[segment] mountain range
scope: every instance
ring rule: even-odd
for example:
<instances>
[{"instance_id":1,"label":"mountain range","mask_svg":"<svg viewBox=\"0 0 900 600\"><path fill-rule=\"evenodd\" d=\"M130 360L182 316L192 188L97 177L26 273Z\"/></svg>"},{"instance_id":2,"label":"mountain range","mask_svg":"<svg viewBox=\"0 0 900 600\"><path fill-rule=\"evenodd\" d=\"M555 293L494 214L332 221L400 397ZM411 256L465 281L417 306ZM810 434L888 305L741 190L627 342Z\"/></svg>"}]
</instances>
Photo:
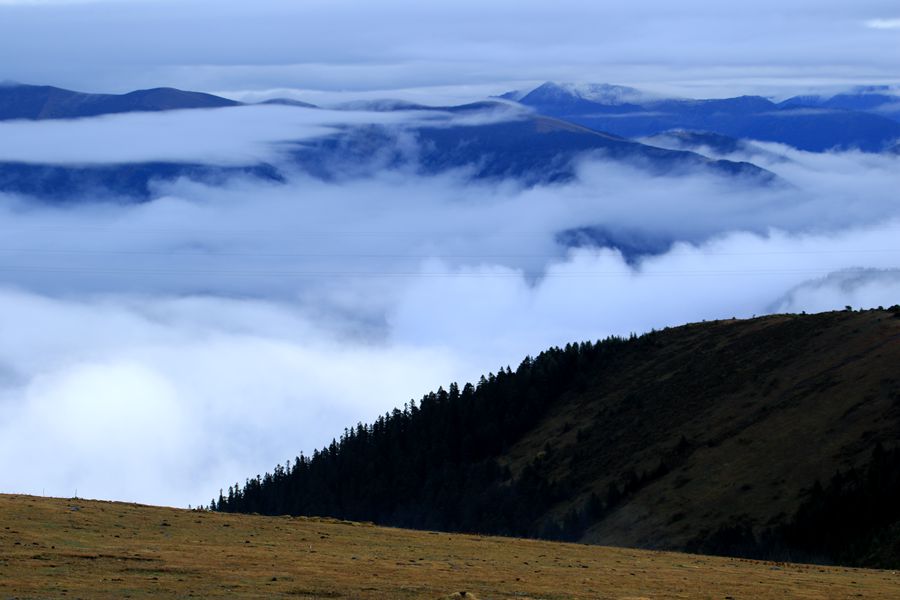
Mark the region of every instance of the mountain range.
<instances>
[{"instance_id":1,"label":"mountain range","mask_svg":"<svg viewBox=\"0 0 900 600\"><path fill-rule=\"evenodd\" d=\"M282 146L292 148L280 163L252 163L236 166L162 161L112 164L40 164L12 161L0 162L0 192L23 194L56 203L102 198L146 200L152 197L155 184L184 178L218 186L236 176L260 178L270 181L284 181L287 172L298 169L328 179L368 175L383 168L408 169L424 175L456 170L474 179L513 178L526 185L567 181L575 177L579 159L588 154L603 160L623 162L656 174L701 170L722 177L738 177L764 184L777 181L773 174L747 162L708 158L690 150L660 148L544 115L503 102L487 101L455 106L429 106L390 100L347 103L338 109L381 112L408 111L433 114L435 118L414 120L411 125L379 126L343 126L335 134ZM84 118L116 113L194 109L238 109L243 104L213 95L162 88L119 95L79 93L46 86L7 85L0 88L0 120ZM316 106L294 100L276 99L262 102L313 110ZM441 122L440 115L468 118L461 122Z\"/></svg>"},{"instance_id":2,"label":"mountain range","mask_svg":"<svg viewBox=\"0 0 900 600\"><path fill-rule=\"evenodd\" d=\"M819 152L837 149L858 149L870 152L880 152L893 145L900 136L900 114L886 109L898 105L898 97L888 94L850 93L826 98L817 96L796 97L779 103L760 96L745 96L721 99L690 99L668 98L647 95L633 88L618 86L581 86L547 82L528 92L512 92L500 97L532 108L538 113L563 119L591 128L631 138L656 135L673 129L711 132L735 138L782 143L806 151Z\"/></svg>"},{"instance_id":3,"label":"mountain range","mask_svg":"<svg viewBox=\"0 0 900 600\"><path fill-rule=\"evenodd\" d=\"M802 95L792 97L780 103L780 106L797 106L816 107L871 112L888 116L896 120L900 118L900 96L895 88L888 86L866 86L855 88L847 92L830 95Z\"/></svg>"},{"instance_id":4,"label":"mountain range","mask_svg":"<svg viewBox=\"0 0 900 600\"><path fill-rule=\"evenodd\" d=\"M8 161L0 163L0 192L24 194L53 202L109 197L141 201L152 197L155 183L185 178L218 186L236 175L284 182L288 172L298 169L322 178L366 176L379 169L405 169L425 175L454 170L474 179L514 178L525 185L566 181L576 177L580 158L587 156L636 166L653 174L699 171L766 184L778 183L776 176L743 158L766 151L749 145L751 140L778 142L809 151L844 149L896 153L900 136L900 122L890 117L897 97L890 88L867 88L832 96L798 96L779 103L757 96L704 100L669 98L627 87L604 84L562 84L548 82L528 91L507 93L497 99L458 106L430 106L395 100L377 100L348 103L333 108L340 110L383 112L409 111L411 115L430 114L434 117L396 126L340 126L337 133L284 145L288 149L282 161L231 166L170 161L94 165L42 164ZM0 85L0 120L27 119L35 120L86 118L107 114L188 109L240 109L243 103L209 94L165 88L141 90L125 94L87 94L48 86ZM262 103L312 110L314 105L290 99L271 99ZM464 116L466 120L441 122L440 117Z\"/></svg>"},{"instance_id":5,"label":"mountain range","mask_svg":"<svg viewBox=\"0 0 900 600\"><path fill-rule=\"evenodd\" d=\"M527 113L513 113L508 119L492 122L446 126L419 126L404 128L377 126L349 128L335 135L300 144L292 154L293 161L308 171L322 177L337 178L350 174L369 173L382 168L399 168L411 164L418 173L432 174L453 170L464 170L477 180L513 178L527 184L567 181L575 178L579 158L587 156L630 164L654 174L694 171L706 172L723 177L739 177L762 183L771 183L777 180L774 174L747 162L711 159L694 152L661 148L593 130L558 119ZM455 111L490 111L504 108L483 103L449 109Z\"/></svg>"}]
</instances>

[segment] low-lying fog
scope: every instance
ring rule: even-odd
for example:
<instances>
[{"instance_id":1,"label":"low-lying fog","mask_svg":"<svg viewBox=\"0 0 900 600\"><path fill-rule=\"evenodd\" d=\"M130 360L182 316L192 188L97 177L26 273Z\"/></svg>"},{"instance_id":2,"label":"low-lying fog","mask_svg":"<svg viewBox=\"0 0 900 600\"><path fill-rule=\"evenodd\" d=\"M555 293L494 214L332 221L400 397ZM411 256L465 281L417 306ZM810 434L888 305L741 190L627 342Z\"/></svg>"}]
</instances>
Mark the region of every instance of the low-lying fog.
<instances>
[{"instance_id":1,"label":"low-lying fog","mask_svg":"<svg viewBox=\"0 0 900 600\"><path fill-rule=\"evenodd\" d=\"M423 178L405 170L328 183L290 171L286 184L239 178L220 188L188 182L160 185L152 201L140 204L102 200L56 206L25 197L0 196L0 465L5 491L93 497L179 505L206 503L223 487L328 443L345 429L452 381L469 381L554 345L707 319L900 303L900 157L857 153L809 154L765 143L741 158L773 171L790 185L764 186L706 175L652 176L638 167L585 159L574 183L523 188L514 182L471 182L463 172ZM52 163L99 163L146 160L202 161L224 164L279 160L281 143L322 134L341 124L398 124L431 116L320 111L280 107L246 108L108 117L75 122L0 123L0 158ZM559 233L591 226L632 239L666 240L666 252L626 259L615 248L562 246Z\"/></svg>"}]
</instances>

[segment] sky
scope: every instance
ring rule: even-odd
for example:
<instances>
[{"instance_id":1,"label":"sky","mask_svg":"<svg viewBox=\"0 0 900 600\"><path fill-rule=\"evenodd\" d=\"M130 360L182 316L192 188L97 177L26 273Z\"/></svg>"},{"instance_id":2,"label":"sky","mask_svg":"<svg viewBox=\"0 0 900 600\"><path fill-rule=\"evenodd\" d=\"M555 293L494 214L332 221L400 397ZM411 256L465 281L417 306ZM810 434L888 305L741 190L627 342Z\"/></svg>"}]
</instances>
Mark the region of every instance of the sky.
<instances>
[{"instance_id":1,"label":"sky","mask_svg":"<svg viewBox=\"0 0 900 600\"><path fill-rule=\"evenodd\" d=\"M552 3L521 0L415 2L411 0L386 0L375 4L349 0L236 0L0 0L0 78L30 83L52 84L87 91L119 92L162 85L239 94L269 90L301 90L312 100L322 93L388 91L404 97L474 98L546 80L607 82L693 96L718 96L737 93L787 94L812 88L871 83L899 83L900 8L893 0L761 0L750 3L644 0L623 3L562 0Z\"/></svg>"},{"instance_id":2,"label":"sky","mask_svg":"<svg viewBox=\"0 0 900 600\"><path fill-rule=\"evenodd\" d=\"M215 186L183 181L156 184L147 203L113 201L101 194L61 206L25 196L0 196L0 491L102 498L182 506L206 503L223 488L329 443L344 430L453 381L468 382L554 345L711 319L900 303L900 167L897 156L854 152L808 153L775 144L753 144L726 159L748 160L777 174L784 184L769 186L697 172L654 176L636 166L586 156L571 183L524 187L513 181L473 182L464 171L425 176L403 168L323 181L290 169L284 142L303 142L345 126L376 124L403 132L426 119L448 125L519 117L504 111L466 117L408 112L320 111L278 105L0 124L0 160L73 165L173 160L232 166L265 161L284 168L284 183L236 178ZM348 1L0 0L0 79L109 92L168 85L253 99L285 95L315 101L401 97L433 104L469 100L546 80L617 83L682 95L789 94L815 88L900 82L900 11L894 2L762 1L746 5L691 1L602 3ZM608 247L566 247L559 232L593 226L638 239L668 239L667 251L633 260Z\"/></svg>"}]
</instances>

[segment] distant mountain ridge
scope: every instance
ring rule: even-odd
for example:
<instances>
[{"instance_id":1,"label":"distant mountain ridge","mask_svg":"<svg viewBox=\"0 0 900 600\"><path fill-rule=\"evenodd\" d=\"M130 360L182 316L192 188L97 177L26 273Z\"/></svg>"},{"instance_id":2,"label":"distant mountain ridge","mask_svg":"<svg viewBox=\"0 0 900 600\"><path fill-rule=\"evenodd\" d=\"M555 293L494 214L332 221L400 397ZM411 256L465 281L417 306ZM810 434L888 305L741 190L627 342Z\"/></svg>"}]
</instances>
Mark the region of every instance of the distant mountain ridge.
<instances>
[{"instance_id":1,"label":"distant mountain ridge","mask_svg":"<svg viewBox=\"0 0 900 600\"><path fill-rule=\"evenodd\" d=\"M25 119L33 120L54 119L67 119L133 112L151 112L181 109L218 108L238 106L242 103L210 94L186 91L165 87L134 91L124 94L105 94L83 93L50 86L39 86L7 83L0 86L0 120Z\"/></svg>"},{"instance_id":2,"label":"distant mountain ridge","mask_svg":"<svg viewBox=\"0 0 900 600\"><path fill-rule=\"evenodd\" d=\"M579 158L590 155L600 160L627 164L654 174L669 174L691 171L726 177L741 177L764 185L778 181L774 174L750 163L710 159L694 152L659 148L544 116L523 114L508 120L451 126L418 126L401 130L376 126L349 128L338 134L300 144L293 153L295 163L314 175L329 179L354 174L366 174L382 168L399 168L407 166L422 174L432 174L457 169L468 169L475 180L514 178L525 184L550 183L570 180L575 177ZM481 105L465 105L448 109L459 112L479 110Z\"/></svg>"},{"instance_id":3,"label":"distant mountain ridge","mask_svg":"<svg viewBox=\"0 0 900 600\"><path fill-rule=\"evenodd\" d=\"M736 138L784 143L802 150L820 152L835 149L859 149L871 152L880 152L892 146L900 137L900 121L890 118L889 102L897 97L868 93L838 95L827 99L815 97L800 97L777 103L760 96L744 96L732 98L700 100L654 97L635 89L620 86L563 84L547 82L526 93L508 93L505 97L532 108L537 112L629 138L653 136L671 130L707 131Z\"/></svg>"},{"instance_id":4,"label":"distant mountain ridge","mask_svg":"<svg viewBox=\"0 0 900 600\"><path fill-rule=\"evenodd\" d=\"M872 112L900 118L900 89L889 86L865 86L841 93L829 95L807 95L795 96L781 102L779 106L796 106L819 107Z\"/></svg>"}]
</instances>

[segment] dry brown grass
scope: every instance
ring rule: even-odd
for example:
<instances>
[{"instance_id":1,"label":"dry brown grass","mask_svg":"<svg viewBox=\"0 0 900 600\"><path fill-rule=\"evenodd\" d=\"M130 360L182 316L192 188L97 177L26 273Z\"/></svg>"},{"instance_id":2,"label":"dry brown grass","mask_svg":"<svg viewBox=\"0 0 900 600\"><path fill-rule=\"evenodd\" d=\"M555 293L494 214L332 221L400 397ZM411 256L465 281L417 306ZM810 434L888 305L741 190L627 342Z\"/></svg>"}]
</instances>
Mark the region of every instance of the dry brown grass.
<instances>
[{"instance_id":1,"label":"dry brown grass","mask_svg":"<svg viewBox=\"0 0 900 600\"><path fill-rule=\"evenodd\" d=\"M359 598L364 599L443 598L592 599L683 598L700 599L837 598L900 599L900 575L895 572L781 564L524 540L401 530L330 520L216 514L121 503L0 495L0 599L75 598Z\"/></svg>"}]
</instances>

